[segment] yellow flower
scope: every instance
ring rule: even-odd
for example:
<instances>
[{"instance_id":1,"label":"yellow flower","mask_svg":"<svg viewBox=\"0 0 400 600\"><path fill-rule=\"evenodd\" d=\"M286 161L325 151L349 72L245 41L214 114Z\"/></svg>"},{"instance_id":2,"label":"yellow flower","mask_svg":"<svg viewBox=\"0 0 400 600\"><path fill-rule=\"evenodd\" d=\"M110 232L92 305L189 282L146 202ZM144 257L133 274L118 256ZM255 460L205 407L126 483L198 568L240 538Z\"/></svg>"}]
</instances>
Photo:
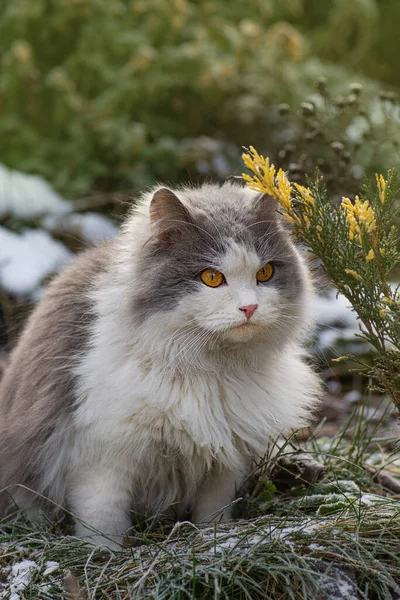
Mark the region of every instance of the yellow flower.
<instances>
[{"instance_id":1,"label":"yellow flower","mask_svg":"<svg viewBox=\"0 0 400 600\"><path fill-rule=\"evenodd\" d=\"M380 199L382 204L384 204L386 199L386 194L387 182L384 178L382 174L378 175L377 173L376 176L376 181L378 189Z\"/></svg>"},{"instance_id":2,"label":"yellow flower","mask_svg":"<svg viewBox=\"0 0 400 600\"><path fill-rule=\"evenodd\" d=\"M373 250L374 249L370 249L370 250L366 256L366 260L369 261L373 260L375 258L375 254Z\"/></svg>"},{"instance_id":3,"label":"yellow flower","mask_svg":"<svg viewBox=\"0 0 400 600\"><path fill-rule=\"evenodd\" d=\"M352 276L356 279L360 280L362 279L360 275L355 271L350 269L345 269L345 273L346 273Z\"/></svg>"},{"instance_id":4,"label":"yellow flower","mask_svg":"<svg viewBox=\"0 0 400 600\"><path fill-rule=\"evenodd\" d=\"M254 147L250 146L249 153L244 153L242 156L245 166L255 175L242 174L242 177L250 188L270 195L277 200L280 205L285 211L284 215L286 219L293 223L297 219L293 210L291 198L292 188L290 183L282 169L277 172L275 166L269 162L269 157L265 158L256 151Z\"/></svg>"},{"instance_id":5,"label":"yellow flower","mask_svg":"<svg viewBox=\"0 0 400 600\"><path fill-rule=\"evenodd\" d=\"M302 200L303 200L308 204L312 206L314 206L315 202L315 200L313 197L310 189L303 186L299 184L295 183L294 185Z\"/></svg>"},{"instance_id":6,"label":"yellow flower","mask_svg":"<svg viewBox=\"0 0 400 600\"><path fill-rule=\"evenodd\" d=\"M375 214L373 209L370 205L368 200L362 201L356 196L354 204L347 198L343 197L341 207L344 211L346 215L346 219L349 225L349 237L352 241L355 237L357 241L361 241L362 236L364 232L371 232L375 230L376 226Z\"/></svg>"}]
</instances>

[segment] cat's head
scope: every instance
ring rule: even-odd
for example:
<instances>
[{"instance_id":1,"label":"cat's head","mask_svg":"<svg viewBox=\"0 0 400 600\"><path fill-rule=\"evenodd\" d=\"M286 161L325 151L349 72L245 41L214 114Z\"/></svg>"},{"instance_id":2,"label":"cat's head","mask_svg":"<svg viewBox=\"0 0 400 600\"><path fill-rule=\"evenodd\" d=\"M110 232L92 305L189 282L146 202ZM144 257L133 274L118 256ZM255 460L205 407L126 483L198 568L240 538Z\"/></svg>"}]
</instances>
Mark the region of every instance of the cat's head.
<instances>
[{"instance_id":1,"label":"cat's head","mask_svg":"<svg viewBox=\"0 0 400 600\"><path fill-rule=\"evenodd\" d=\"M141 247L136 268L140 275L140 283L135 290L134 311L141 324L149 319L172 332L204 332L198 343L247 343L254 339L266 341L276 347L296 338L307 325L309 305L310 279L303 261L283 225L276 201L269 197L231 183L222 185L205 185L195 189L188 188L175 191L162 187L152 193L142 207L150 224L150 238Z\"/></svg>"}]
</instances>

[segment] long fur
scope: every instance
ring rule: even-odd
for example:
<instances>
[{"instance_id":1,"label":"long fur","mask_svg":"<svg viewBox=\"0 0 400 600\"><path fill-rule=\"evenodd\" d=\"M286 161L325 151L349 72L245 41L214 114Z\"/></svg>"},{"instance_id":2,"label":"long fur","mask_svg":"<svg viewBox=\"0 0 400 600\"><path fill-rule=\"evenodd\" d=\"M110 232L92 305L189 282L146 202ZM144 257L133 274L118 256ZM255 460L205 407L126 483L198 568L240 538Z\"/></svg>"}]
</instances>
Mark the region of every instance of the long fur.
<instances>
[{"instance_id":1,"label":"long fur","mask_svg":"<svg viewBox=\"0 0 400 600\"><path fill-rule=\"evenodd\" d=\"M41 508L53 517L57 505L70 507L77 517L76 532L99 543L118 544L131 523L129 511L144 514L172 514L179 519L190 509L195 520L211 519L222 509L224 518L230 518L229 505L252 460L264 455L271 438L288 429L307 424L319 392L319 381L305 361L301 342L312 321L309 313L311 285L306 267L280 221L274 202L234 184L170 191L159 188L145 195L126 223L117 241L84 255L51 285L47 295L33 314L0 385L0 488L8 488L2 497L3 513L10 508L10 496L34 518ZM228 284L217 289L208 288L197 279L199 270L210 267L223 271ZM257 286L254 273L268 260L276 264L276 273L268 285ZM253 326L238 327L245 317L238 307L258 303ZM91 527L109 536L93 535ZM51 499L51 504L41 501L42 495ZM34 490L30 493L16 483Z\"/></svg>"}]
</instances>

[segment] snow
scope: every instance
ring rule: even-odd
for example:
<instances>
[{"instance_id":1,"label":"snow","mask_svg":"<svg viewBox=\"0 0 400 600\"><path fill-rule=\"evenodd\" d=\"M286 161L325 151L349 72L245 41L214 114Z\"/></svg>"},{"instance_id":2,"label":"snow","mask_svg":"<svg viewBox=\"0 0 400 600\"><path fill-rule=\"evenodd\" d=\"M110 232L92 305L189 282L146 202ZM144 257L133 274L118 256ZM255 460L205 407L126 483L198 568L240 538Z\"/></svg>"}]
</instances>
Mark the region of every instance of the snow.
<instances>
[{"instance_id":1,"label":"snow","mask_svg":"<svg viewBox=\"0 0 400 600\"><path fill-rule=\"evenodd\" d=\"M32 230L28 229L19 234L0 227L0 287L12 295L36 298L40 293L40 287L44 278L59 271L72 258L72 253L60 242L52 238L47 229L55 228L81 237L83 241L93 245L103 240L112 238L117 234L118 228L111 220L99 213L73 214L73 203L63 198L41 177L10 170L0 164L0 217L8 215L25 220L41 218L42 229Z\"/></svg>"},{"instance_id":2,"label":"snow","mask_svg":"<svg viewBox=\"0 0 400 600\"><path fill-rule=\"evenodd\" d=\"M43 575L46 576L50 574L51 574L59 569L59 563L58 563L54 561L47 561L45 567L45 569Z\"/></svg>"},{"instance_id":3,"label":"snow","mask_svg":"<svg viewBox=\"0 0 400 600\"><path fill-rule=\"evenodd\" d=\"M31 581L32 577L34 571L38 569L38 565L34 561L28 560L23 560L22 562L16 563L12 566L10 582L10 593L9 600L21 600L20 592L24 591Z\"/></svg>"},{"instance_id":4,"label":"snow","mask_svg":"<svg viewBox=\"0 0 400 600\"><path fill-rule=\"evenodd\" d=\"M308 546L310 550L315 551L325 551L326 549L326 547L320 544L314 543L312 543Z\"/></svg>"},{"instance_id":5,"label":"snow","mask_svg":"<svg viewBox=\"0 0 400 600\"><path fill-rule=\"evenodd\" d=\"M361 399L361 392L358 390L352 390L343 395L343 399L349 403L351 404L356 403Z\"/></svg>"},{"instance_id":6,"label":"snow","mask_svg":"<svg viewBox=\"0 0 400 600\"><path fill-rule=\"evenodd\" d=\"M315 297L313 301L313 313L316 323L321 326L349 327L355 331L358 331L358 322L355 311L354 313L349 302L342 294L338 294L333 290L330 291L321 295Z\"/></svg>"},{"instance_id":7,"label":"snow","mask_svg":"<svg viewBox=\"0 0 400 600\"><path fill-rule=\"evenodd\" d=\"M220 553L224 551L222 550L228 550L232 549L236 547L238 543L238 538L230 537L225 541L219 544L212 547L210 551L214 551L214 553Z\"/></svg>"},{"instance_id":8,"label":"snow","mask_svg":"<svg viewBox=\"0 0 400 600\"><path fill-rule=\"evenodd\" d=\"M58 195L50 185L41 177L7 169L4 165L0 165L0 216L9 215L19 218L27 219L41 216L42 215L55 214L59 215L69 213L72 209L72 204Z\"/></svg>"},{"instance_id":9,"label":"snow","mask_svg":"<svg viewBox=\"0 0 400 600\"><path fill-rule=\"evenodd\" d=\"M359 597L356 583L351 581L346 575L337 568L330 569L330 574L324 574L317 580L318 591L324 593L324 597L328 598L331 600L358 600Z\"/></svg>"},{"instance_id":10,"label":"snow","mask_svg":"<svg viewBox=\"0 0 400 600\"><path fill-rule=\"evenodd\" d=\"M308 535L313 537L320 526L310 519L303 519L302 521L298 521L291 525L282 526L277 524L273 525L269 522L265 524L254 523L249 527L247 531L239 529L234 529L225 533L218 532L211 535L202 532L203 541L212 542L206 553L217 554L221 554L227 551L234 550L239 553L261 544L271 544L276 540L280 540L289 547L291 551L296 551L296 536L300 534L303 537Z\"/></svg>"},{"instance_id":11,"label":"snow","mask_svg":"<svg viewBox=\"0 0 400 600\"><path fill-rule=\"evenodd\" d=\"M74 213L65 216L60 219L56 219L51 216L42 221L46 228L69 233L74 235L78 235L82 240L92 245L94 245L104 240L111 239L117 235L118 231L116 224L106 217L97 213L86 213L82 214Z\"/></svg>"},{"instance_id":12,"label":"snow","mask_svg":"<svg viewBox=\"0 0 400 600\"><path fill-rule=\"evenodd\" d=\"M314 297L312 305L312 312L318 329L316 342L311 349L315 354L323 354L327 351L339 354L337 350L338 343L345 343L346 347L346 351L357 354L365 350L367 344L354 337L359 333L359 321L349 302L342 294L338 294L334 289L328 291Z\"/></svg>"},{"instance_id":13,"label":"snow","mask_svg":"<svg viewBox=\"0 0 400 600\"><path fill-rule=\"evenodd\" d=\"M0 285L5 291L17 296L32 296L39 291L40 285L45 277L57 271L72 259L72 253L59 242L55 240L46 232L42 230L26 230L21 234L13 233L0 226Z\"/></svg>"}]
</instances>

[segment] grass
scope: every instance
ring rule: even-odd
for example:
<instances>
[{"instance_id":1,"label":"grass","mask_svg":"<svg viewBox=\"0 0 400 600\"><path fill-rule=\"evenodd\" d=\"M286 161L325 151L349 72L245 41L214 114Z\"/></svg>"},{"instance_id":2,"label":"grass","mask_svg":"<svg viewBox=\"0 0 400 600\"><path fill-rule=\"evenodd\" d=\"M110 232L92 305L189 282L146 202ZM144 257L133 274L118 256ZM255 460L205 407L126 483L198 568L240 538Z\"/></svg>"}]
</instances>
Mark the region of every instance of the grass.
<instances>
[{"instance_id":1,"label":"grass","mask_svg":"<svg viewBox=\"0 0 400 600\"><path fill-rule=\"evenodd\" d=\"M53 600L57 598L84 599L163 599L167 600L206 599L262 600L267 599L392 599L400 597L400 509L399 496L400 458L381 449L379 445L379 423L371 429L360 408L335 439L312 437L305 443L300 456L292 440L282 446L276 458L267 462L236 508L241 518L230 523L199 526L186 522L135 532L131 546L117 553L103 548L94 549L66 532L65 526L46 523L33 526L20 519L0 525L0 598ZM26 579L22 571L24 566L29 570Z\"/></svg>"}]
</instances>

